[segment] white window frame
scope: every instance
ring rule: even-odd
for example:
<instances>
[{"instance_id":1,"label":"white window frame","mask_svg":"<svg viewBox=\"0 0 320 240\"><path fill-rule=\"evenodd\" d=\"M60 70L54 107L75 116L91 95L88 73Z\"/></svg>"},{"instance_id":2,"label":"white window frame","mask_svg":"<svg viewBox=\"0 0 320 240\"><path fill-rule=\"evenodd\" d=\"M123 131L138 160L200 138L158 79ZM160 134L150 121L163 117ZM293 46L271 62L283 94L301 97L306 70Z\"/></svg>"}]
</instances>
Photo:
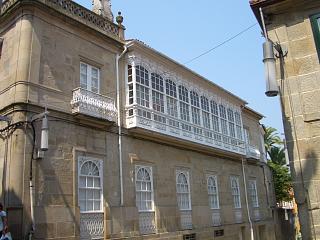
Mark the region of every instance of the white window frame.
<instances>
[{"instance_id":1,"label":"white window frame","mask_svg":"<svg viewBox=\"0 0 320 240\"><path fill-rule=\"evenodd\" d=\"M249 192L251 204L253 208L258 208L259 206L259 202L257 190L257 181L255 180L249 180Z\"/></svg>"},{"instance_id":2,"label":"white window frame","mask_svg":"<svg viewBox=\"0 0 320 240\"><path fill-rule=\"evenodd\" d=\"M86 66L87 71L86 72L86 88L83 88L89 91L94 92L99 94L100 92L100 69L97 67L91 65L87 63L81 61L80 64L80 85L82 89L83 87L82 88L81 77L82 73L81 71L81 67L82 65ZM92 70L95 69L96 69L98 74L97 79L98 77L98 82L97 91L93 91L92 88L92 80L93 76L92 75Z\"/></svg>"},{"instance_id":3,"label":"white window frame","mask_svg":"<svg viewBox=\"0 0 320 240\"><path fill-rule=\"evenodd\" d=\"M180 211L188 211L192 210L191 197L190 179L190 176L189 171L176 170L176 188L177 200L178 206ZM178 179L181 174L183 174L185 177L187 181L187 185L188 191L181 191L180 188L181 188L178 184L182 185L178 182ZM179 195L182 196L187 194L188 196L188 207L186 208L182 208L182 204L180 204L179 199Z\"/></svg>"},{"instance_id":4,"label":"white window frame","mask_svg":"<svg viewBox=\"0 0 320 240\"><path fill-rule=\"evenodd\" d=\"M147 108L150 108L151 104L150 97L150 81L149 72L145 67L141 65L137 65L136 67L135 65L135 91L136 103L140 106ZM139 78L138 76L139 74Z\"/></svg>"},{"instance_id":5,"label":"white window frame","mask_svg":"<svg viewBox=\"0 0 320 240\"><path fill-rule=\"evenodd\" d=\"M234 208L237 209L241 209L241 194L240 190L239 177L237 176L231 176L230 178L231 192L233 199Z\"/></svg>"},{"instance_id":6,"label":"white window frame","mask_svg":"<svg viewBox=\"0 0 320 240\"><path fill-rule=\"evenodd\" d=\"M136 206L138 210L138 212L154 212L154 195L153 180L153 176L152 167L149 166L137 165L135 167L135 190L136 202ZM151 191L138 190L137 182L140 181L136 178L138 177L138 172L143 169L146 170L148 173L150 178L151 190ZM150 198L151 204L151 208L149 209L140 209L139 204L137 197L138 193L151 193L151 200Z\"/></svg>"},{"instance_id":7,"label":"white window frame","mask_svg":"<svg viewBox=\"0 0 320 240\"><path fill-rule=\"evenodd\" d=\"M216 210L220 209L219 196L218 180L216 175L208 175L207 178L207 186L209 201L209 205L210 209L212 209ZM214 185L209 185L209 180L212 179L214 183ZM216 198L216 206L213 206L213 198ZM215 187L215 191L214 189Z\"/></svg>"},{"instance_id":8,"label":"white window frame","mask_svg":"<svg viewBox=\"0 0 320 240\"><path fill-rule=\"evenodd\" d=\"M103 165L103 161L99 159L94 158L85 156L79 156L78 159L78 202L80 210L80 213L96 213L103 212ZM80 191L81 189L88 190L99 190L100 192L100 209L98 210L94 210L94 204L93 206L93 210L87 211L89 210L81 210L80 205L80 201L82 201L82 199L80 199ZM81 169L87 162L93 162L91 163L95 164L99 171L99 176L97 177L92 177L95 178L99 178L100 182L100 186L99 188L91 187L87 187L87 180L90 175L82 175L81 173ZM86 186L82 187L80 183L82 177L85 177ZM86 194L86 199L83 200L88 201L87 196L87 191ZM86 203L86 207L87 209L87 205Z\"/></svg>"}]
</instances>

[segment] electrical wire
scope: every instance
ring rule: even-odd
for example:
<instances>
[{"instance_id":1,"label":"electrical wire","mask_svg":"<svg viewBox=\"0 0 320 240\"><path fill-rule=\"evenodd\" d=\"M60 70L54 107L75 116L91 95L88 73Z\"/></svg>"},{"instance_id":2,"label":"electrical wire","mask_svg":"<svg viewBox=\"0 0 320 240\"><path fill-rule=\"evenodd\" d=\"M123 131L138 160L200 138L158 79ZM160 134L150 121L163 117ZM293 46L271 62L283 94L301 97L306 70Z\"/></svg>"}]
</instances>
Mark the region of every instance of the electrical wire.
<instances>
[{"instance_id":1,"label":"electrical wire","mask_svg":"<svg viewBox=\"0 0 320 240\"><path fill-rule=\"evenodd\" d=\"M252 28L258 24L259 23L255 23L253 24L236 34L222 42L206 51L195 57L183 63L183 65L184 65L188 64L205 55L226 44L234 39L248 31Z\"/></svg>"}]
</instances>

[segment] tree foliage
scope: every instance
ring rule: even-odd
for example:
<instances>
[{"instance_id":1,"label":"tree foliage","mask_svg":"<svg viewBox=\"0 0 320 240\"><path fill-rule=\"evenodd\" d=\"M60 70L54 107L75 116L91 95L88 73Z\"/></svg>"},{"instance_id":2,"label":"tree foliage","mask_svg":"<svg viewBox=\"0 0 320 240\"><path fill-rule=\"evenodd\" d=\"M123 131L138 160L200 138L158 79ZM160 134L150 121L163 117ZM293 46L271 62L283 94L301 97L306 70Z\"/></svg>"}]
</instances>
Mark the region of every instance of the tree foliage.
<instances>
[{"instance_id":1,"label":"tree foliage","mask_svg":"<svg viewBox=\"0 0 320 240\"><path fill-rule=\"evenodd\" d=\"M277 202L286 201L291 201L292 199L292 179L288 168L285 166L280 165L271 161L268 161L268 164L272 171L274 180L274 185L276 198Z\"/></svg>"},{"instance_id":2,"label":"tree foliage","mask_svg":"<svg viewBox=\"0 0 320 240\"><path fill-rule=\"evenodd\" d=\"M265 140L265 149L268 156L268 164L272 171L277 202L288 201L292 200L292 179L288 168L286 165L285 151L283 142L278 134L277 129L270 127L265 128L264 142Z\"/></svg>"}]
</instances>

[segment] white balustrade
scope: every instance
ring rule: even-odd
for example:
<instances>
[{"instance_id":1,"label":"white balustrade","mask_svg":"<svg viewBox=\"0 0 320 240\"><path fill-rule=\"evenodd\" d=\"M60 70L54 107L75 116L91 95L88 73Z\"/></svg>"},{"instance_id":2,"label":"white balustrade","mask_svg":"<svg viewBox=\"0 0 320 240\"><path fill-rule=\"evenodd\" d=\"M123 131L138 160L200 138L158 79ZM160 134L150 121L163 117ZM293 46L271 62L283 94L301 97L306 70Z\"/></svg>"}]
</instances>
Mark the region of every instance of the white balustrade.
<instances>
[{"instance_id":1,"label":"white balustrade","mask_svg":"<svg viewBox=\"0 0 320 240\"><path fill-rule=\"evenodd\" d=\"M156 233L155 218L155 213L153 212L140 212L139 215L139 223L140 233L143 234L151 234Z\"/></svg>"},{"instance_id":2,"label":"white balustrade","mask_svg":"<svg viewBox=\"0 0 320 240\"><path fill-rule=\"evenodd\" d=\"M238 210L234 210L234 213L235 223L242 223L243 221L242 214L242 210L240 209Z\"/></svg>"},{"instance_id":3,"label":"white balustrade","mask_svg":"<svg viewBox=\"0 0 320 240\"><path fill-rule=\"evenodd\" d=\"M46 5L80 22L82 22L88 26L92 27L99 31L115 38L119 38L119 26L110 21L102 16L98 15L73 1L67 0L34 0L31 2L38 2ZM22 0L7 0L2 3L1 12L3 13L5 12L14 5Z\"/></svg>"},{"instance_id":4,"label":"white balustrade","mask_svg":"<svg viewBox=\"0 0 320 240\"><path fill-rule=\"evenodd\" d=\"M191 210L189 211L180 211L180 217L181 229L183 230L192 229L192 212Z\"/></svg>"},{"instance_id":5,"label":"white balustrade","mask_svg":"<svg viewBox=\"0 0 320 240\"><path fill-rule=\"evenodd\" d=\"M80 239L83 240L103 239L104 235L104 213L80 213Z\"/></svg>"},{"instance_id":6,"label":"white balustrade","mask_svg":"<svg viewBox=\"0 0 320 240\"><path fill-rule=\"evenodd\" d=\"M82 114L103 119L110 121L116 121L117 113L114 99L80 88L78 88L73 91L73 98L71 102L72 109L72 113L77 114Z\"/></svg>"},{"instance_id":7,"label":"white balustrade","mask_svg":"<svg viewBox=\"0 0 320 240\"><path fill-rule=\"evenodd\" d=\"M225 136L220 133L212 131L214 130L204 128L200 126L171 117L166 114L155 112L153 110L136 105L127 109L126 116L126 126L128 129L138 127L153 131L171 136L194 142L219 149L237 153L242 155L246 155L246 150L244 141ZM157 121L153 119L159 119L160 115L162 122Z\"/></svg>"},{"instance_id":8,"label":"white balustrade","mask_svg":"<svg viewBox=\"0 0 320 240\"><path fill-rule=\"evenodd\" d=\"M212 222L213 226L220 226L221 224L221 220L220 211L213 211L212 214Z\"/></svg>"},{"instance_id":9,"label":"white balustrade","mask_svg":"<svg viewBox=\"0 0 320 240\"><path fill-rule=\"evenodd\" d=\"M246 152L246 156L247 158L251 158L259 160L261 155L261 154L258 148L254 146L250 145L247 145Z\"/></svg>"}]
</instances>

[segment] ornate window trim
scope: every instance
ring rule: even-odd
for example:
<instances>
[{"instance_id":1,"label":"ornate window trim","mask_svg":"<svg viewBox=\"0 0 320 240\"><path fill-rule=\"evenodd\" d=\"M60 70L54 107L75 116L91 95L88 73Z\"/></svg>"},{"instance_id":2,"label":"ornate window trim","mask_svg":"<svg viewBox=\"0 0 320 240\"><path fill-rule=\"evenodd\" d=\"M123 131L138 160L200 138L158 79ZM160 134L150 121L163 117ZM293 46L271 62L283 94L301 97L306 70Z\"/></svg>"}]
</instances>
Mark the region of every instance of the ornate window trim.
<instances>
[{"instance_id":1,"label":"ornate window trim","mask_svg":"<svg viewBox=\"0 0 320 240\"><path fill-rule=\"evenodd\" d=\"M152 167L148 166L136 165L135 168L135 185L136 201L136 205L138 209L139 213L144 212L154 212L154 195L153 180L153 176ZM144 193L146 198L147 197L147 194L150 194L150 204L150 208L146 207L146 209L141 209L141 205L139 205L139 202L137 198L138 194L141 197ZM142 181L138 179L138 175L139 171L143 171L143 170L147 172L149 176L150 180L148 181L146 180ZM148 186L148 182L150 185L150 189L142 189L142 186ZM142 183L140 184L141 188L138 188L138 182ZM147 199L146 199L146 203L147 203Z\"/></svg>"},{"instance_id":2,"label":"ornate window trim","mask_svg":"<svg viewBox=\"0 0 320 240\"><path fill-rule=\"evenodd\" d=\"M241 209L241 194L240 190L239 177L237 176L232 176L230 177L231 193L233 197L233 201L234 207L236 209Z\"/></svg>"},{"instance_id":3,"label":"ornate window trim","mask_svg":"<svg viewBox=\"0 0 320 240\"><path fill-rule=\"evenodd\" d=\"M80 209L80 213L95 213L102 212L103 214L103 160L85 156L78 156L78 202ZM98 176L94 176L91 174L86 175L81 173L82 168L85 164L90 163L90 162L95 165L98 170L99 175ZM99 198L100 204L100 208L96 211L94 207L94 202L99 200L96 200L96 196L94 196L94 192L98 192L96 191L100 191ZM93 209L91 210L87 210L87 202L88 200L93 201ZM81 210L81 206L80 201L85 201L86 203L86 210ZM90 191L88 190L92 190L93 197L92 199L88 199L87 191ZM86 195L84 199L81 198L81 192L82 188L84 190L85 194ZM93 186L88 186L88 182L89 178L92 180L92 185ZM83 182L84 179L85 181L85 185L81 187L81 181ZM98 183L100 183L100 187L97 187L94 185ZM91 185L91 183L89 183L89 185Z\"/></svg>"},{"instance_id":4,"label":"ornate window trim","mask_svg":"<svg viewBox=\"0 0 320 240\"><path fill-rule=\"evenodd\" d=\"M192 210L191 197L190 178L190 176L189 171L176 170L176 189L178 206L180 211ZM183 197L185 202L187 199L187 207L183 207L181 202L178 200L184 200L182 199ZM183 176L185 178L186 182L181 182L179 176Z\"/></svg>"},{"instance_id":5,"label":"ornate window trim","mask_svg":"<svg viewBox=\"0 0 320 240\"><path fill-rule=\"evenodd\" d=\"M218 180L216 175L208 175L207 178L207 188L209 199L209 205L210 209L216 209L214 210L220 209L219 196Z\"/></svg>"},{"instance_id":6,"label":"ornate window trim","mask_svg":"<svg viewBox=\"0 0 320 240\"><path fill-rule=\"evenodd\" d=\"M96 67L82 61L80 63L80 87L89 91L100 94L100 68ZM96 81L96 86L94 86L94 78ZM95 77L93 73L95 71L96 71L96 75Z\"/></svg>"},{"instance_id":7,"label":"ornate window trim","mask_svg":"<svg viewBox=\"0 0 320 240\"><path fill-rule=\"evenodd\" d=\"M248 190L249 193L251 204L253 208L257 208L259 207L259 203L257 189L257 181L255 180L249 180L248 188L249 192Z\"/></svg>"}]
</instances>

